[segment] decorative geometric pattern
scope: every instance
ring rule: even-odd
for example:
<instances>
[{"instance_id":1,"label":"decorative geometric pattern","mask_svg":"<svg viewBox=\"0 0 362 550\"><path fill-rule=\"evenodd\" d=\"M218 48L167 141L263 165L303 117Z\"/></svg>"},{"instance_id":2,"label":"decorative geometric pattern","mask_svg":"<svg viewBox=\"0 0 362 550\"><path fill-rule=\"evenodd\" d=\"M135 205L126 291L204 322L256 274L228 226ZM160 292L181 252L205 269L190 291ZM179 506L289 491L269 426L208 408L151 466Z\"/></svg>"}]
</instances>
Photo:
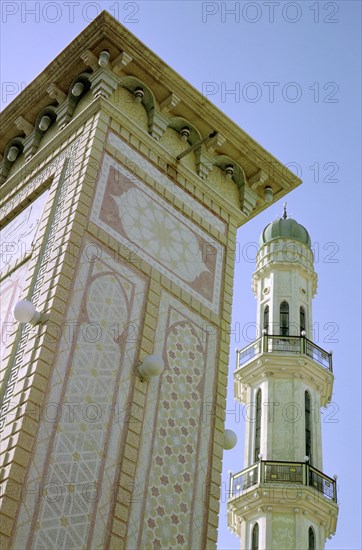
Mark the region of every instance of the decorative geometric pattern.
<instances>
[{"instance_id":1,"label":"decorative geometric pattern","mask_svg":"<svg viewBox=\"0 0 362 550\"><path fill-rule=\"evenodd\" d=\"M15 547L25 547L24 542L36 549L104 548L107 524L109 519L110 507L114 497L120 446L127 426L124 420L130 386L133 379L139 341L139 324L144 308L146 282L132 270L114 261L101 246L102 258L90 257L90 248L82 255L65 327L72 327L70 331L64 330L52 379L47 411L49 416L42 419L35 455L31 466L25 501L21 508ZM130 337L130 323L133 329Z\"/></svg>"},{"instance_id":2,"label":"decorative geometric pattern","mask_svg":"<svg viewBox=\"0 0 362 550\"><path fill-rule=\"evenodd\" d=\"M112 132L108 134L108 143L124 154L129 161L130 166L134 165L141 169L156 182L161 185L206 221L221 233L226 234L227 224L214 214L199 202L194 200L190 195L177 185L148 161L134 149Z\"/></svg>"},{"instance_id":3,"label":"decorative geometric pattern","mask_svg":"<svg viewBox=\"0 0 362 550\"><path fill-rule=\"evenodd\" d=\"M189 231L181 221L175 219L170 213L166 212L147 195L138 189L133 188L128 190L120 196L112 196L118 207L121 220L125 232L132 242L136 242L142 249L147 250L164 265L168 265L173 273L177 270L181 278L190 283L203 272L208 272L207 266L203 261L198 242L193 233ZM138 225L135 220L142 220Z\"/></svg>"},{"instance_id":4,"label":"decorative geometric pattern","mask_svg":"<svg viewBox=\"0 0 362 550\"><path fill-rule=\"evenodd\" d=\"M8 268L12 268L16 262L31 254L32 250L32 246L44 207L49 194L48 190L43 193L23 210L0 231L0 276Z\"/></svg>"},{"instance_id":5,"label":"decorative geometric pattern","mask_svg":"<svg viewBox=\"0 0 362 550\"><path fill-rule=\"evenodd\" d=\"M93 221L123 245L128 246L131 242L135 253L215 312L219 312L224 248L206 233L180 213L172 206L108 155L104 155L103 161L91 217Z\"/></svg>"},{"instance_id":6,"label":"decorative geometric pattern","mask_svg":"<svg viewBox=\"0 0 362 550\"><path fill-rule=\"evenodd\" d=\"M192 313L173 298L164 293L161 302L157 330L158 340L156 346L165 359L165 370L158 384L150 383L142 437L139 465L136 474L136 486L140 489L137 500L132 504L127 541L127 549L142 548L201 548L203 527L206 519L203 503L203 489L207 480L213 415L205 415L205 405L209 407L215 381L216 338L209 338L204 329L202 319ZM142 527L138 521L140 517L144 518Z\"/></svg>"}]
</instances>

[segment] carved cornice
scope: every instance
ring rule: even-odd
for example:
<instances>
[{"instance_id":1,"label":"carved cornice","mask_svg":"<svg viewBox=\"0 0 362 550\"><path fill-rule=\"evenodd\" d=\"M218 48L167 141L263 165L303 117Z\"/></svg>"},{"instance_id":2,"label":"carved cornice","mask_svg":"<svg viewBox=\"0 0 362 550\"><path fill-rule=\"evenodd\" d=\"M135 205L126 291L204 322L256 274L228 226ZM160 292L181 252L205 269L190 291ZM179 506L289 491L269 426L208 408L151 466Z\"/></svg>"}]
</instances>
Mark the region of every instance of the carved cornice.
<instances>
[{"instance_id":1,"label":"carved cornice","mask_svg":"<svg viewBox=\"0 0 362 550\"><path fill-rule=\"evenodd\" d=\"M228 501L228 525L231 530L239 536L240 524L245 521L251 520L255 521L255 517L266 517L270 514L281 512L284 513L288 512L298 514L310 515L316 521L324 527L328 538L335 533L338 513L338 507L337 503L325 497L313 488L300 485L293 486L290 484L271 484L263 483L255 486L234 497Z\"/></svg>"},{"instance_id":2,"label":"carved cornice","mask_svg":"<svg viewBox=\"0 0 362 550\"><path fill-rule=\"evenodd\" d=\"M154 99L152 108L148 109L150 135L156 140L160 138L167 127L171 116L182 117L198 130L199 134L203 137L216 130L219 137L208 148L204 147L195 153L198 175L206 180L210 167L216 162L209 156L226 155L245 172L245 184L240 188L240 208L244 215L240 217L240 222L255 215L267 206L263 194L265 180L273 188L275 201L302 183L295 175L273 157L202 95L176 73L109 14L103 11L20 95L0 114L3 136L0 142L0 152L4 151L11 140L17 137L24 138L35 124L41 111L52 106L56 109L58 130L62 131L75 110L67 108L74 100L70 91L77 76L87 71L92 84L91 93L96 96L107 97L126 77L141 81L149 90ZM110 64L101 71L98 60L100 52L106 49L109 53ZM34 155L39 144L33 139L30 154ZM53 105L49 105L49 99L53 100ZM19 127L22 133L19 137ZM6 179L6 169L3 173Z\"/></svg>"},{"instance_id":3,"label":"carved cornice","mask_svg":"<svg viewBox=\"0 0 362 550\"><path fill-rule=\"evenodd\" d=\"M235 399L243 404L247 402L246 386L256 386L265 378L272 377L278 380L285 379L300 379L320 393L321 406L327 405L330 401L332 396L334 376L330 371L320 365L317 361L306 355L301 355L274 352L260 354L234 372L234 391Z\"/></svg>"}]
</instances>

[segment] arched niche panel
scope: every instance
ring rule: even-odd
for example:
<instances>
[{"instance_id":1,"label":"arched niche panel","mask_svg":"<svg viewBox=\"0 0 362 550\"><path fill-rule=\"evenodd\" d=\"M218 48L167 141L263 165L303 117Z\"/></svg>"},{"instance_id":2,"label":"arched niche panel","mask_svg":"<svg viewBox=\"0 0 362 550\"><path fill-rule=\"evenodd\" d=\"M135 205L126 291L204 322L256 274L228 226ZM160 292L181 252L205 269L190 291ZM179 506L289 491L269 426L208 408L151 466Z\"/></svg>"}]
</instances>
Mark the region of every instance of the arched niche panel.
<instances>
[{"instance_id":1,"label":"arched niche panel","mask_svg":"<svg viewBox=\"0 0 362 550\"><path fill-rule=\"evenodd\" d=\"M91 87L91 83L90 79L91 73L86 71L79 74L74 78L69 87L67 98L57 109L57 121L59 129L63 129L65 125L69 123L73 116L76 108L80 101L87 93Z\"/></svg>"},{"instance_id":2,"label":"arched niche panel","mask_svg":"<svg viewBox=\"0 0 362 550\"><path fill-rule=\"evenodd\" d=\"M215 158L214 164L225 172L228 167L232 167L232 174L230 179L236 183L238 189L240 202L240 208L247 216L254 210L258 197L256 193L247 185L247 181L244 169L235 161L226 155L220 155Z\"/></svg>"},{"instance_id":3,"label":"arched niche panel","mask_svg":"<svg viewBox=\"0 0 362 550\"><path fill-rule=\"evenodd\" d=\"M24 137L17 136L9 141L5 148L4 157L0 165L0 185L5 181L9 174L9 172L14 163L19 157L22 153L24 148Z\"/></svg>"},{"instance_id":4,"label":"arched niche panel","mask_svg":"<svg viewBox=\"0 0 362 550\"><path fill-rule=\"evenodd\" d=\"M191 146L197 142L201 140L201 135L199 131L188 121L182 117L172 117L168 124L168 127L171 128L180 134L180 137L183 129L188 129L189 135L186 141Z\"/></svg>"},{"instance_id":5,"label":"arched niche panel","mask_svg":"<svg viewBox=\"0 0 362 550\"><path fill-rule=\"evenodd\" d=\"M148 123L148 131L151 135L153 137L158 140L163 134L167 127L168 120L166 115L165 115L158 110L157 103L154 95L150 88L139 79L133 76L128 76L120 78L120 86L128 90L135 98L135 100L142 104L147 113ZM138 98L134 95L139 92Z\"/></svg>"}]
</instances>

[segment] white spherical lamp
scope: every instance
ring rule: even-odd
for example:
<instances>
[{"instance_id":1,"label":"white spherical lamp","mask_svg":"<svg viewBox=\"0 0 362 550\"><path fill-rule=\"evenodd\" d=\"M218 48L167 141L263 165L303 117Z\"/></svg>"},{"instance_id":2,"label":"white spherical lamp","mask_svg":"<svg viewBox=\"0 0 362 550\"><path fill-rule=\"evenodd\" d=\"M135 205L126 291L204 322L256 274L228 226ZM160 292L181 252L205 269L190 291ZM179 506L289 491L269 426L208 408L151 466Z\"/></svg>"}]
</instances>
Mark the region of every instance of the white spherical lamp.
<instances>
[{"instance_id":1,"label":"white spherical lamp","mask_svg":"<svg viewBox=\"0 0 362 550\"><path fill-rule=\"evenodd\" d=\"M237 436L234 431L229 429L225 429L224 434L224 444L223 446L224 450L230 450L234 448L237 443Z\"/></svg>"},{"instance_id":2,"label":"white spherical lamp","mask_svg":"<svg viewBox=\"0 0 362 550\"><path fill-rule=\"evenodd\" d=\"M40 318L40 313L36 311L35 307L32 302L26 300L22 300L17 302L13 310L13 315L16 320L20 323L29 323L34 325L39 322Z\"/></svg>"},{"instance_id":3,"label":"white spherical lamp","mask_svg":"<svg viewBox=\"0 0 362 550\"><path fill-rule=\"evenodd\" d=\"M160 375L164 369L164 361L160 355L153 354L145 357L142 363L139 364L138 369L139 374L142 379L146 380L151 377L155 377Z\"/></svg>"}]
</instances>

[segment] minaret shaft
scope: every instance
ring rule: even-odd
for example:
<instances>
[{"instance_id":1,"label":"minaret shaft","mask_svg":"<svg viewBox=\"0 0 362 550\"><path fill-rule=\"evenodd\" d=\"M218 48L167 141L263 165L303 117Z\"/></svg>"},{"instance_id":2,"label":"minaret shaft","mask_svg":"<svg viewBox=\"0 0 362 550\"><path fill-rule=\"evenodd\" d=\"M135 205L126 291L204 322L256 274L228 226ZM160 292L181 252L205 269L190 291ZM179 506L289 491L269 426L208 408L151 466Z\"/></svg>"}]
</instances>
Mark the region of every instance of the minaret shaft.
<instances>
[{"instance_id":1,"label":"minaret shaft","mask_svg":"<svg viewBox=\"0 0 362 550\"><path fill-rule=\"evenodd\" d=\"M256 386L247 388L246 409L245 417L247 421L246 426L244 462L247 467L255 463L255 443L257 396L258 391L261 391L260 453L264 459L276 461L303 461L307 453L306 444L305 392L309 392L310 398L309 430L311 433L310 452L310 463L322 471L322 447L320 413L321 404L319 392L307 384L301 382L299 377L290 379L284 378L278 378L274 376L267 377Z\"/></svg>"},{"instance_id":2,"label":"minaret shaft","mask_svg":"<svg viewBox=\"0 0 362 550\"><path fill-rule=\"evenodd\" d=\"M310 238L305 228L293 220L286 218L286 211L283 217L269 225L262 233L253 282L253 289L257 299L257 340L237 353L237 368L235 374L235 398L244 405L246 423L244 457L245 469L230 477L230 499L228 505L228 526L240 537L242 550L270 549L301 550L324 549L325 540L335 532L338 511L335 480L323 473L320 409L330 401L333 387L332 356L313 342L312 300L317 288L317 276L314 270Z\"/></svg>"}]
</instances>

